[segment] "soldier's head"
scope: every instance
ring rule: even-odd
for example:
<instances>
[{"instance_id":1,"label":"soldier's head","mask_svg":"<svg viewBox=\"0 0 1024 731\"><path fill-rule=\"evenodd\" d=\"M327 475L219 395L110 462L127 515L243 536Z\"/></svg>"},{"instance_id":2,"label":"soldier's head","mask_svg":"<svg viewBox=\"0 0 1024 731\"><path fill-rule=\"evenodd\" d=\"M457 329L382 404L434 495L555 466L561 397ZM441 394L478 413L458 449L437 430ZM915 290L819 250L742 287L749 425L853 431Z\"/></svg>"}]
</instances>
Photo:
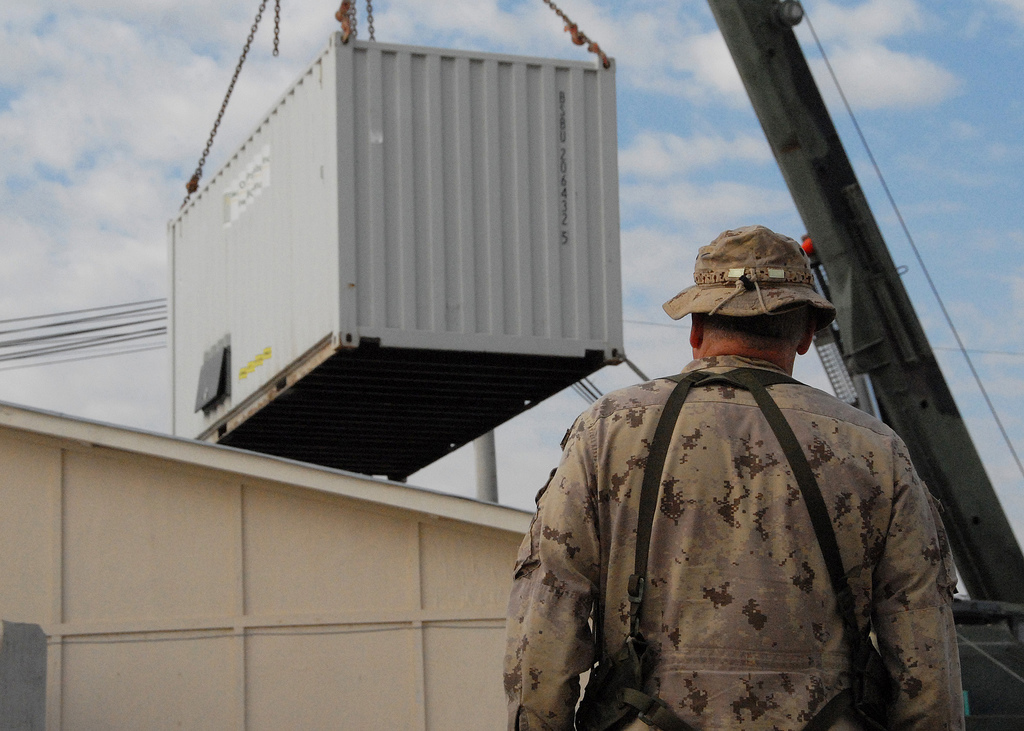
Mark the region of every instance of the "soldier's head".
<instances>
[{"instance_id":1,"label":"soldier's head","mask_svg":"<svg viewBox=\"0 0 1024 731\"><path fill-rule=\"evenodd\" d=\"M797 242L761 226L750 226L723 232L710 244L700 249L695 263L694 284L664 304L665 311L674 319L692 315L691 342L696 357L730 354L759 357L778 363L780 354L790 370L796 354L807 352L814 331L829 324L835 316L834 306L814 289L808 258Z\"/></svg>"}]
</instances>

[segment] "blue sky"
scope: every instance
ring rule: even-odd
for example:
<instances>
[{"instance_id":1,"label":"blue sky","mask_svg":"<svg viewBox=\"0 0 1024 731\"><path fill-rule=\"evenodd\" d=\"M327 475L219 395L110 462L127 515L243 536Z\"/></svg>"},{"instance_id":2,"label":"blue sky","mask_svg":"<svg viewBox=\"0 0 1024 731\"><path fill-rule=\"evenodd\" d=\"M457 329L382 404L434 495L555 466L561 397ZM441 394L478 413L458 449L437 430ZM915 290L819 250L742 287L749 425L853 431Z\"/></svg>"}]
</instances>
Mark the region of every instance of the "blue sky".
<instances>
[{"instance_id":1,"label":"blue sky","mask_svg":"<svg viewBox=\"0 0 1024 731\"><path fill-rule=\"evenodd\" d=\"M259 2L179 0L29 0L0 7L0 319L160 297L166 294L166 222L175 214L226 87ZM918 246L1018 449L1024 450L1024 225L1020 202L1024 191L1024 97L1019 71L1024 67L1024 0L807 0L805 6ZM799 237L801 224L704 0L631 2L564 0L560 6L617 61L625 333L628 355L650 375L674 372L689 360L685 327L668 322L659 305L689 282L695 250L723 229L756 222ZM1020 535L1024 535L1024 481L999 436L954 343L804 24L796 31L897 263L908 267L904 279L992 478ZM3 372L0 400L158 431L169 427L169 373L165 350L77 363ZM452 0L442 4L405 0L375 0L377 40L580 59L588 55L570 43L557 18L540 0ZM271 58L272 1L205 170L207 180L327 40L338 2L283 0L281 56ZM525 509L557 457L560 434L585 404L570 389L497 430L502 501ZM411 483L468 495L474 493L472 449L464 449L412 477ZM593 377L605 391L633 382L632 373L620 366ZM798 364L797 376L822 387L827 385L815 355Z\"/></svg>"}]
</instances>

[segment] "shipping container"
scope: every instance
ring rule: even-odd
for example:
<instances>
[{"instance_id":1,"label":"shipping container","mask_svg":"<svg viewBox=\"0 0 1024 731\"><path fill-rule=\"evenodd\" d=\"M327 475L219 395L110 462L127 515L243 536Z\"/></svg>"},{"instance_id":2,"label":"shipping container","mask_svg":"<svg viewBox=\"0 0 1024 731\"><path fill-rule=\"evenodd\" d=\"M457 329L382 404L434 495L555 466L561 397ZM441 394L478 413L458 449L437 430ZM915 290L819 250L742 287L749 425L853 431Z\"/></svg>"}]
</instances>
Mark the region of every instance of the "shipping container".
<instances>
[{"instance_id":1,"label":"shipping container","mask_svg":"<svg viewBox=\"0 0 1024 731\"><path fill-rule=\"evenodd\" d=\"M169 225L173 432L359 472L404 477L622 355L622 331L614 70L595 64L363 42L343 43L336 33L325 49L267 114L241 147Z\"/></svg>"}]
</instances>

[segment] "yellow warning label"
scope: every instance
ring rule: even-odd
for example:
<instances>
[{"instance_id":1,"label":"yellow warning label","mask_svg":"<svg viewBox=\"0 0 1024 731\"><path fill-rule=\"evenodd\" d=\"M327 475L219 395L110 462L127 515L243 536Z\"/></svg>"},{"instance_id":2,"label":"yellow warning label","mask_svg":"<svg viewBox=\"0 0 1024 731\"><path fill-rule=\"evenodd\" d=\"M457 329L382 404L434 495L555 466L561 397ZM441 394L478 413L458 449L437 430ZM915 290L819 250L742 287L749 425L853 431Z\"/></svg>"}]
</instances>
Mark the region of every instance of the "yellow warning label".
<instances>
[{"instance_id":1,"label":"yellow warning label","mask_svg":"<svg viewBox=\"0 0 1024 731\"><path fill-rule=\"evenodd\" d=\"M270 359L272 355L272 348L268 346L252 360L239 370L239 380L243 380L247 378L249 374L253 373L257 367L261 366L265 361Z\"/></svg>"}]
</instances>

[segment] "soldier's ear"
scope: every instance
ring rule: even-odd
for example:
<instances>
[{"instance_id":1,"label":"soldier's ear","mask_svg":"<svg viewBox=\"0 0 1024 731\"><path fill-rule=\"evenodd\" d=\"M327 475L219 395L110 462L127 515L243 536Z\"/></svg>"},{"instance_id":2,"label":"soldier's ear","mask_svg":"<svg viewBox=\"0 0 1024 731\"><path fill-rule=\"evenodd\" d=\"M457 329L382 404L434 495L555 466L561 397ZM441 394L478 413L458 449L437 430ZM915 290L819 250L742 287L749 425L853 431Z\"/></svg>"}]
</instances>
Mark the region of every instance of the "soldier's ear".
<instances>
[{"instance_id":1,"label":"soldier's ear","mask_svg":"<svg viewBox=\"0 0 1024 731\"><path fill-rule=\"evenodd\" d=\"M813 341L813 337L816 330L817 321L813 312L808 312L808 315L803 334L798 344L797 351L798 355L804 355L809 349Z\"/></svg>"},{"instance_id":2,"label":"soldier's ear","mask_svg":"<svg viewBox=\"0 0 1024 731\"><path fill-rule=\"evenodd\" d=\"M691 313L691 326L689 340L691 347L695 350L700 348L703 343L705 334L704 327L705 322L703 313Z\"/></svg>"}]
</instances>

